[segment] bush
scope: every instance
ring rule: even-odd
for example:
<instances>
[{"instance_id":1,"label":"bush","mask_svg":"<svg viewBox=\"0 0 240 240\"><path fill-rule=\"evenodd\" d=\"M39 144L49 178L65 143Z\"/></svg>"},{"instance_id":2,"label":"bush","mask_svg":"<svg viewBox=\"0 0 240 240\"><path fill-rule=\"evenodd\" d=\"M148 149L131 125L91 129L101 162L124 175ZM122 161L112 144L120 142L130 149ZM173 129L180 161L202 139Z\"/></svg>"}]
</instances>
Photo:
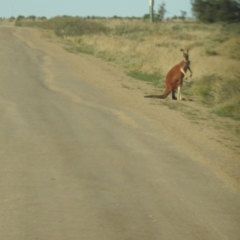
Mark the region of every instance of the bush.
<instances>
[{"instance_id":1,"label":"bush","mask_svg":"<svg viewBox=\"0 0 240 240\"><path fill-rule=\"evenodd\" d=\"M231 117L235 119L240 119L240 102L239 98L240 94L240 77L236 77L235 79L223 79L216 75L207 75L202 77L202 78L195 82L190 86L186 85L185 90L188 95L195 95L203 103L208 106L212 107L213 112L221 116L227 117Z\"/></svg>"},{"instance_id":2,"label":"bush","mask_svg":"<svg viewBox=\"0 0 240 240\"><path fill-rule=\"evenodd\" d=\"M58 16L42 22L36 24L36 26L41 28L53 30L57 36L77 36L85 34L93 34L104 33L108 30L107 29L102 23L92 20L83 19L79 17L62 16L62 17Z\"/></svg>"},{"instance_id":3,"label":"bush","mask_svg":"<svg viewBox=\"0 0 240 240\"><path fill-rule=\"evenodd\" d=\"M223 117L228 117L232 118L236 120L240 120L240 100L235 100L230 102L229 102L225 104L220 105L214 108L213 111L216 114Z\"/></svg>"}]
</instances>

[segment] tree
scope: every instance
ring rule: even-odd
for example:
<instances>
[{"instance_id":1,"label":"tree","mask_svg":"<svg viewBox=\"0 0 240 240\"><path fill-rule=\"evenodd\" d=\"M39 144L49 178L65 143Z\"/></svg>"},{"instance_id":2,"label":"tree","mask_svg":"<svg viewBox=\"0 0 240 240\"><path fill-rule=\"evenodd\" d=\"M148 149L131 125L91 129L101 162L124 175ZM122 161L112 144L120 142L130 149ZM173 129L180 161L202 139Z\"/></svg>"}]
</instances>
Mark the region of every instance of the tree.
<instances>
[{"instance_id":1,"label":"tree","mask_svg":"<svg viewBox=\"0 0 240 240\"><path fill-rule=\"evenodd\" d=\"M11 22L15 21L15 17L13 16L12 15L9 19L10 23Z\"/></svg>"},{"instance_id":2,"label":"tree","mask_svg":"<svg viewBox=\"0 0 240 240\"><path fill-rule=\"evenodd\" d=\"M157 14L157 18L161 21L163 20L166 12L167 12L165 7L165 3L163 1L162 3L159 7Z\"/></svg>"},{"instance_id":3,"label":"tree","mask_svg":"<svg viewBox=\"0 0 240 240\"><path fill-rule=\"evenodd\" d=\"M19 15L16 20L16 21L20 21L25 19L26 18L22 15Z\"/></svg>"},{"instance_id":4,"label":"tree","mask_svg":"<svg viewBox=\"0 0 240 240\"><path fill-rule=\"evenodd\" d=\"M144 14L144 16L142 18L145 20L149 20L150 16L150 14Z\"/></svg>"},{"instance_id":5,"label":"tree","mask_svg":"<svg viewBox=\"0 0 240 240\"><path fill-rule=\"evenodd\" d=\"M38 18L38 19L42 21L47 20L47 17L43 16Z\"/></svg>"},{"instance_id":6,"label":"tree","mask_svg":"<svg viewBox=\"0 0 240 240\"><path fill-rule=\"evenodd\" d=\"M239 1L233 0L191 0L192 8L194 14L196 18L203 22L215 22L219 21L228 22L240 22L240 5Z\"/></svg>"},{"instance_id":7,"label":"tree","mask_svg":"<svg viewBox=\"0 0 240 240\"><path fill-rule=\"evenodd\" d=\"M36 16L35 15L31 15L27 17L29 20L35 21L36 20Z\"/></svg>"},{"instance_id":8,"label":"tree","mask_svg":"<svg viewBox=\"0 0 240 240\"><path fill-rule=\"evenodd\" d=\"M187 19L186 18L187 12L182 10L181 11L181 17L179 17L183 20Z\"/></svg>"}]
</instances>

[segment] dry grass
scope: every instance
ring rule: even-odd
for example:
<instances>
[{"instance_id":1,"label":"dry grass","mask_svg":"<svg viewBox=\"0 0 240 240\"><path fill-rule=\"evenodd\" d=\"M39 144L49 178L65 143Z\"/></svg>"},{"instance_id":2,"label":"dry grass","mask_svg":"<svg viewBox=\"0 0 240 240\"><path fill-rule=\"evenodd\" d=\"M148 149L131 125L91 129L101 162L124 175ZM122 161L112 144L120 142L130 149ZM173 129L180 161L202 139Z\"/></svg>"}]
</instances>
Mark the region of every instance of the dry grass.
<instances>
[{"instance_id":1,"label":"dry grass","mask_svg":"<svg viewBox=\"0 0 240 240\"><path fill-rule=\"evenodd\" d=\"M1 20L0 23L0 25L9 26L14 26L14 22L13 22L6 20Z\"/></svg>"},{"instance_id":2,"label":"dry grass","mask_svg":"<svg viewBox=\"0 0 240 240\"><path fill-rule=\"evenodd\" d=\"M222 25L206 25L193 22L171 23L173 22L159 23L151 25L147 22L139 20L102 20L108 29L107 34L100 33L98 34L86 34L79 36L64 36L68 41L81 49L81 46L91 48L94 55L109 58L120 63L128 69L132 71L141 69L141 71L151 74L158 73L164 74L175 64L181 60L180 48L188 46L191 48L190 56L192 61L192 66L196 73L197 78L201 78L204 75L216 74L222 77L232 78L238 71L240 57L238 53L240 49L239 42L240 32L236 30L234 25L228 27L227 30ZM222 36L223 28L227 32ZM234 44L232 39L235 39Z\"/></svg>"}]
</instances>

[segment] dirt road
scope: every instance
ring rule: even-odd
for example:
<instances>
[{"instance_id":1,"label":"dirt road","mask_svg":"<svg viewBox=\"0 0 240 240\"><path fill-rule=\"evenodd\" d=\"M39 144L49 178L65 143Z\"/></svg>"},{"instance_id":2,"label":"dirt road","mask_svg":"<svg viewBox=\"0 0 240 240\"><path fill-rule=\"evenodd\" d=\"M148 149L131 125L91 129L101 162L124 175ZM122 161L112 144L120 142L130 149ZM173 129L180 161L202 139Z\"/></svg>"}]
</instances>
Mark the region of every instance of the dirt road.
<instances>
[{"instance_id":1,"label":"dirt road","mask_svg":"<svg viewBox=\"0 0 240 240\"><path fill-rule=\"evenodd\" d=\"M233 164L237 157L210 139L206 132L199 131L178 113L152 103L143 98L143 91L150 91L150 86L126 77L118 68L90 56L70 54L63 50L61 45L41 39L39 33L32 29L0 28L0 199L0 240L7 240L71 240L114 240L165 240L220 239L238 240L240 235L240 198L238 190L238 182L221 169L228 159Z\"/></svg>"}]
</instances>

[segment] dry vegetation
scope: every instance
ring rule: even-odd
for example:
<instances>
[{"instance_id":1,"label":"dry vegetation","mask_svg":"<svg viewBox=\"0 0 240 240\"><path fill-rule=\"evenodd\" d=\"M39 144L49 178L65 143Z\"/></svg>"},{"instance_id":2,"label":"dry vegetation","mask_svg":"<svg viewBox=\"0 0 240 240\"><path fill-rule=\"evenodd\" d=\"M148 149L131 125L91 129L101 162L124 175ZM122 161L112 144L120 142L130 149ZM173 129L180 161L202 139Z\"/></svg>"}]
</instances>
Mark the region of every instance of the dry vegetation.
<instances>
[{"instance_id":1,"label":"dry vegetation","mask_svg":"<svg viewBox=\"0 0 240 240\"><path fill-rule=\"evenodd\" d=\"M221 116L230 117L240 121L240 29L238 24L213 24L211 25L198 23L194 21L176 22L172 21L164 22L159 22L152 24L141 19L88 19L66 17L58 17L42 22L16 22L16 26L30 26L53 30L55 34L66 41L66 49L72 52L80 52L90 54L121 65L125 68L127 74L138 79L151 82L156 86L161 88L164 84L164 76L170 68L181 60L180 47L191 47L190 55L193 74L192 81L184 86L183 93L196 101L205 105L213 112Z\"/></svg>"}]
</instances>

